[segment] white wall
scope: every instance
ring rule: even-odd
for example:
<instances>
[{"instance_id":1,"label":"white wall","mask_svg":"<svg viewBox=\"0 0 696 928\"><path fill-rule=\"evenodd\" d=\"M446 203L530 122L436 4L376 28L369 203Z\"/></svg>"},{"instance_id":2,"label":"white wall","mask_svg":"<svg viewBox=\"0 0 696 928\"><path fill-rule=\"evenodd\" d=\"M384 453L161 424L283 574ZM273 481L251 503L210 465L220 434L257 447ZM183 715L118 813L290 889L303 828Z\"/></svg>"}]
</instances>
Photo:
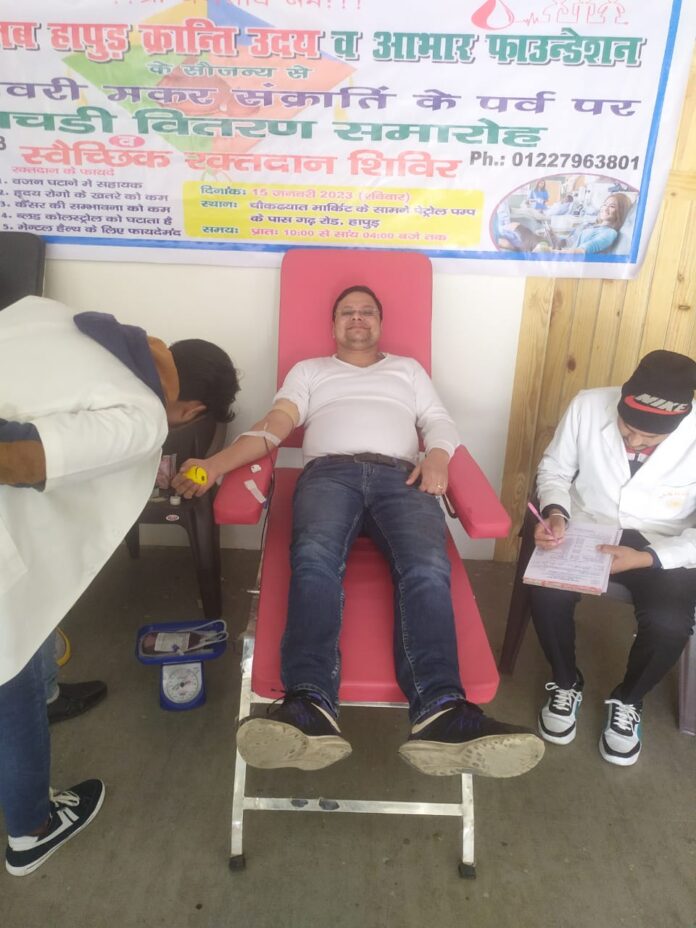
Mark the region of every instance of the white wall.
<instances>
[{"instance_id":1,"label":"white wall","mask_svg":"<svg viewBox=\"0 0 696 928\"><path fill-rule=\"evenodd\" d=\"M243 377L232 434L245 429L265 412L274 393L279 271L272 269L50 260L47 264L45 294L78 310L112 311L121 321L137 324L169 343L180 338L205 337L227 350ZM433 378L440 394L458 426L462 439L496 488L500 489L524 286L524 279L468 276L436 272L434 283L433 343ZM223 545L230 547L258 547L259 531L255 528L223 528ZM462 556L488 558L492 556L493 542L471 542L458 526L452 527ZM143 526L143 542L184 544L183 530Z\"/></svg>"}]
</instances>

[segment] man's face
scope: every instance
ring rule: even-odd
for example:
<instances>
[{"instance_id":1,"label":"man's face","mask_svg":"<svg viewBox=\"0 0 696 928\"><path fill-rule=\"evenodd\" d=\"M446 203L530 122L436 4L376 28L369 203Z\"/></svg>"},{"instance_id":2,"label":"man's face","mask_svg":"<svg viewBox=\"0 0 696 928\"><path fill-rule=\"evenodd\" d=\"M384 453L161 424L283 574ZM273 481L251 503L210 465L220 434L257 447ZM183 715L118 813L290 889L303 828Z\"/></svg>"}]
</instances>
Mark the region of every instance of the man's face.
<instances>
[{"instance_id":1,"label":"man's face","mask_svg":"<svg viewBox=\"0 0 696 928\"><path fill-rule=\"evenodd\" d=\"M340 301L337 307L333 324L333 333L337 344L340 348L353 349L360 349L371 348L377 345L381 334L381 322L379 310L373 298L367 293L357 291L349 294Z\"/></svg>"},{"instance_id":2,"label":"man's face","mask_svg":"<svg viewBox=\"0 0 696 928\"><path fill-rule=\"evenodd\" d=\"M618 427L627 448L633 451L638 451L658 445L668 437L668 434L659 434L640 431L626 424L622 418L618 416Z\"/></svg>"}]
</instances>

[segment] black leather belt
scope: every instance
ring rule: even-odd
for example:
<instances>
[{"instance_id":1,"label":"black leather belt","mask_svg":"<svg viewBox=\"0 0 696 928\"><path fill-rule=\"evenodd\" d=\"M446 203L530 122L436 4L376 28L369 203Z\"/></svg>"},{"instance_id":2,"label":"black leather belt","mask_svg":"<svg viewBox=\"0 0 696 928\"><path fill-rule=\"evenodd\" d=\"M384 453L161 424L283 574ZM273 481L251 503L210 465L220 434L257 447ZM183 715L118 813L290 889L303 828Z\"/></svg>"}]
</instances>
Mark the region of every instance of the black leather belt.
<instances>
[{"instance_id":1,"label":"black leather belt","mask_svg":"<svg viewBox=\"0 0 696 928\"><path fill-rule=\"evenodd\" d=\"M332 454L319 457L312 460L306 465L305 470L306 470L319 461L334 463L347 462L376 464L396 468L410 472L415 466L412 461L407 460L375 453L366 452L357 454Z\"/></svg>"}]
</instances>

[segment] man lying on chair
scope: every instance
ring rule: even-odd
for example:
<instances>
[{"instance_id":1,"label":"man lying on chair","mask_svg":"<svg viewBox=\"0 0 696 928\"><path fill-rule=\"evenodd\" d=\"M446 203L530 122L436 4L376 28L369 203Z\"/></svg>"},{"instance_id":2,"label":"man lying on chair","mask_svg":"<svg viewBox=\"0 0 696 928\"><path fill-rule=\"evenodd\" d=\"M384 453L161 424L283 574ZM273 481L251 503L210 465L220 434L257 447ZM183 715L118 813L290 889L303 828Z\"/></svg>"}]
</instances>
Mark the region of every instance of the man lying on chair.
<instances>
[{"instance_id":1,"label":"man lying on chair","mask_svg":"<svg viewBox=\"0 0 696 928\"><path fill-rule=\"evenodd\" d=\"M543 742L530 731L493 720L466 699L460 681L444 517L438 498L447 491L449 460L460 440L424 369L413 359L385 354L378 349L382 322L382 306L372 290L358 285L341 292L332 310L336 355L305 360L292 367L268 415L226 449L204 461L185 461L173 484L185 497L203 493L220 475L262 457L301 424L305 427L303 451L306 464L295 489L288 616L282 647L282 676L286 694L281 704L271 705L266 718L249 718L240 725L237 742L240 752L249 765L266 768L295 767L308 770L326 767L352 752L338 727L339 639L343 598L342 579L349 549L361 530L370 536L389 559L396 587L395 663L398 682L409 701L412 732L399 754L426 774L445 775L471 772L494 777L512 777L533 768L543 755ZM208 484L198 487L182 474L195 463L208 470ZM426 455L419 464L417 427L423 433Z\"/></svg>"}]
</instances>

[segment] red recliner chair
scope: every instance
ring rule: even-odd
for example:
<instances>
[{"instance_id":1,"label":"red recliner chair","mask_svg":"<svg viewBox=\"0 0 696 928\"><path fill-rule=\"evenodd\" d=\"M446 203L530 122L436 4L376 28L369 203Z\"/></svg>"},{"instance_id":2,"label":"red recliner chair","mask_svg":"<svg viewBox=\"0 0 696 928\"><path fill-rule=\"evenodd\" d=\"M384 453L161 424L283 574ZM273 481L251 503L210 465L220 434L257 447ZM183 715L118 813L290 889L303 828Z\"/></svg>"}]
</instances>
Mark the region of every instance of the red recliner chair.
<instances>
[{"instance_id":1,"label":"red recliner chair","mask_svg":"<svg viewBox=\"0 0 696 928\"><path fill-rule=\"evenodd\" d=\"M364 283L377 293L385 306L381 345L391 353L413 356L430 372L432 273L429 259L417 253L307 249L290 250L282 263L277 381L279 385L292 365L303 358L333 354L330 311L336 295L347 286ZM286 619L293 489L300 470L274 467L275 461L268 459L227 474L215 500L215 518L221 524L254 524L260 517L267 497L269 508L259 579L244 640L239 718L247 717L253 703L273 701L283 694L280 673L280 643ZM345 578L346 597L340 646L342 657L341 703L365 706L406 706L405 699L395 679L392 648L393 598L391 578L387 563L369 539L360 537L350 553ZM461 816L463 829L459 873L467 878L475 876L472 776L461 776L462 801L455 803L424 803L345 799L307 799L247 796L245 792L246 764L237 753L232 816L231 870L244 868L242 842L245 810L333 811ZM497 691L498 673L463 564L450 537L449 546L461 678L469 699L481 704L490 701ZM486 479L467 451L461 445L450 463L448 503L472 538L504 537L511 522ZM286 444L301 445L301 430L296 430Z\"/></svg>"}]
</instances>

